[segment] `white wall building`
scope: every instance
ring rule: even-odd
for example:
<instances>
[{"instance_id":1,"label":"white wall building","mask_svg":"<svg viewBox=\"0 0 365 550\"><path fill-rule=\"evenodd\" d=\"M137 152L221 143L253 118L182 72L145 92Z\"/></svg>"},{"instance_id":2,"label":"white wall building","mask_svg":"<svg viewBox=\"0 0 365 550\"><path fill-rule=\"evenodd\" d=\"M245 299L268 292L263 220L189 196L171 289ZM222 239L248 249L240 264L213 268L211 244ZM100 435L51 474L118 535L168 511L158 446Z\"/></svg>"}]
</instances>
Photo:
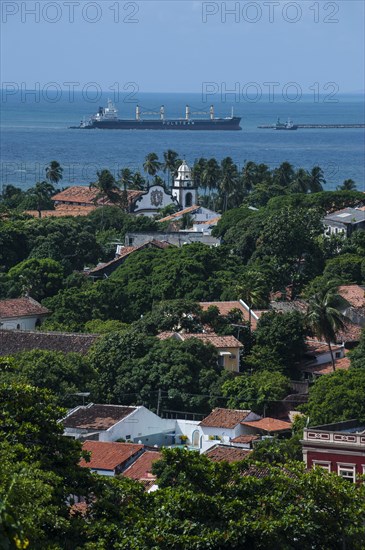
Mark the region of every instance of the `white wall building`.
<instances>
[{"instance_id":1,"label":"white wall building","mask_svg":"<svg viewBox=\"0 0 365 550\"><path fill-rule=\"evenodd\" d=\"M11 330L35 330L50 313L49 310L44 307L37 301L29 297L4 300L0 300L0 329Z\"/></svg>"},{"instance_id":2,"label":"white wall building","mask_svg":"<svg viewBox=\"0 0 365 550\"><path fill-rule=\"evenodd\" d=\"M177 176L174 179L172 190L172 196L175 197L177 201L183 209L190 207L197 204L197 190L195 186L194 186L191 169L190 169L185 160L184 159L180 167L179 167Z\"/></svg>"}]
</instances>

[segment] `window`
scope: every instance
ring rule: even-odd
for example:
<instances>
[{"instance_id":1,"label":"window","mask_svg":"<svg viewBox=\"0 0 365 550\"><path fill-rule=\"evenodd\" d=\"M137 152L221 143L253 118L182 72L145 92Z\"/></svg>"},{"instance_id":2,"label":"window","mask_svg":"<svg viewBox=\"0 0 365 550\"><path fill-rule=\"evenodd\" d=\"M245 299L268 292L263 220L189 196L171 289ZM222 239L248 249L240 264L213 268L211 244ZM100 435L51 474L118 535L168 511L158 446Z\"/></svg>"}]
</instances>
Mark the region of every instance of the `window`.
<instances>
[{"instance_id":1,"label":"window","mask_svg":"<svg viewBox=\"0 0 365 550\"><path fill-rule=\"evenodd\" d=\"M355 476L356 478L355 471L355 465L344 465L338 464L338 475L342 477L344 479L353 483L355 482Z\"/></svg>"},{"instance_id":2,"label":"window","mask_svg":"<svg viewBox=\"0 0 365 550\"><path fill-rule=\"evenodd\" d=\"M220 367L224 367L224 356L218 356L218 364Z\"/></svg>"},{"instance_id":3,"label":"window","mask_svg":"<svg viewBox=\"0 0 365 550\"><path fill-rule=\"evenodd\" d=\"M129 237L128 241L128 245L130 246L134 246L133 245L134 240L133 237Z\"/></svg>"},{"instance_id":4,"label":"window","mask_svg":"<svg viewBox=\"0 0 365 550\"><path fill-rule=\"evenodd\" d=\"M331 463L329 462L319 461L313 460L313 467L318 467L323 469L329 472L331 471Z\"/></svg>"},{"instance_id":5,"label":"window","mask_svg":"<svg viewBox=\"0 0 365 550\"><path fill-rule=\"evenodd\" d=\"M128 439L126 440L131 439L131 435L126 435L126 437L124 438Z\"/></svg>"}]
</instances>

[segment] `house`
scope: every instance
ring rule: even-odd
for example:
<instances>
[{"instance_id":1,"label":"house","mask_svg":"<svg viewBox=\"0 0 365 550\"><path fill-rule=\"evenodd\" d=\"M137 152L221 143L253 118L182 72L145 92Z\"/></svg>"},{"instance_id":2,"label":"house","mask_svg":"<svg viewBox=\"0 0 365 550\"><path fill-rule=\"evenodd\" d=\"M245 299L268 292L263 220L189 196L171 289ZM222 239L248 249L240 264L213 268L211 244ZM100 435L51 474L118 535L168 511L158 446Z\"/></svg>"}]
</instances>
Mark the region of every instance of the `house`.
<instances>
[{"instance_id":1,"label":"house","mask_svg":"<svg viewBox=\"0 0 365 550\"><path fill-rule=\"evenodd\" d=\"M146 450L121 474L125 477L138 481L143 484L147 492L151 492L157 489L156 476L152 472L152 467L153 463L161 459L163 457L159 451L154 451Z\"/></svg>"},{"instance_id":2,"label":"house","mask_svg":"<svg viewBox=\"0 0 365 550\"><path fill-rule=\"evenodd\" d=\"M242 315L242 317L245 322L249 322L251 319L251 327L254 331L257 327L257 323L260 317L265 311L256 310L250 309L247 305L243 300L239 300L235 301L228 301L206 302L200 302L199 304L203 311L207 311L211 306L217 307L221 316L226 316L234 310L239 310Z\"/></svg>"},{"instance_id":3,"label":"house","mask_svg":"<svg viewBox=\"0 0 365 550\"><path fill-rule=\"evenodd\" d=\"M161 340L169 338L174 338L181 341L185 341L191 338L195 338L203 342L212 344L218 350L218 362L220 366L232 372L239 372L240 358L240 351L243 346L241 342L233 336L220 336L214 333L189 333L167 332L163 332L156 336Z\"/></svg>"},{"instance_id":4,"label":"house","mask_svg":"<svg viewBox=\"0 0 365 550\"><path fill-rule=\"evenodd\" d=\"M354 324L359 325L364 328L365 324L365 286L362 286L355 284L351 285L343 285L339 286L337 291L340 296L347 302L348 306L343 310L343 314Z\"/></svg>"},{"instance_id":5,"label":"house","mask_svg":"<svg viewBox=\"0 0 365 550\"><path fill-rule=\"evenodd\" d=\"M315 339L306 339L306 346L307 348L304 354L303 360L299 368L303 375L304 379L311 380L320 375L329 373L333 371L332 360L328 344ZM343 343L339 344L332 344L331 346L335 364L339 366L339 368L349 368L349 360L345 356L345 348Z\"/></svg>"},{"instance_id":6,"label":"house","mask_svg":"<svg viewBox=\"0 0 365 550\"><path fill-rule=\"evenodd\" d=\"M249 410L240 410L232 409L216 408L199 423L200 441L200 448L204 451L218 442L229 443L239 436L249 434L249 430L241 423L245 421L250 421L259 420L261 417Z\"/></svg>"},{"instance_id":7,"label":"house","mask_svg":"<svg viewBox=\"0 0 365 550\"><path fill-rule=\"evenodd\" d=\"M101 475L112 476L118 475L124 470L139 456L143 453L144 446L139 444L112 442L108 442L92 441L86 440L82 446L82 450L90 453L90 460L81 459L80 466L88 468L92 471Z\"/></svg>"},{"instance_id":8,"label":"house","mask_svg":"<svg viewBox=\"0 0 365 550\"><path fill-rule=\"evenodd\" d=\"M355 420L351 420L342 422L305 428L302 441L303 459L307 468L320 467L330 472L336 473L351 482L356 482L356 476L365 474L365 424Z\"/></svg>"},{"instance_id":9,"label":"house","mask_svg":"<svg viewBox=\"0 0 365 550\"><path fill-rule=\"evenodd\" d=\"M197 205L193 205L175 213L165 217L157 220L158 223L171 222L169 223L180 222L184 217L188 217L191 221L190 226L203 224L211 222L213 220L217 221L213 223L219 223L220 215L213 211L209 209L202 206ZM194 231L200 231L197 227Z\"/></svg>"},{"instance_id":10,"label":"house","mask_svg":"<svg viewBox=\"0 0 365 550\"><path fill-rule=\"evenodd\" d=\"M0 328L4 330L34 330L41 325L43 321L50 313L50 311L35 300L28 296L12 299L0 300Z\"/></svg>"},{"instance_id":11,"label":"house","mask_svg":"<svg viewBox=\"0 0 365 550\"><path fill-rule=\"evenodd\" d=\"M231 438L230 445L232 446L239 447L243 449L250 450L254 447L253 446L254 442L259 440L260 436L255 434L249 435L244 434L246 435L240 435L232 439Z\"/></svg>"},{"instance_id":12,"label":"house","mask_svg":"<svg viewBox=\"0 0 365 550\"><path fill-rule=\"evenodd\" d=\"M361 208L353 208L349 207L339 211L328 214L324 217L323 222L325 229L325 235L329 236L338 234L350 237L353 232L361 229L365 229L365 211Z\"/></svg>"},{"instance_id":13,"label":"house","mask_svg":"<svg viewBox=\"0 0 365 550\"><path fill-rule=\"evenodd\" d=\"M101 198L97 199L98 189L87 186L71 186L56 194L51 198L54 203L55 209L62 208L66 206L78 207L80 209L85 207L89 208L93 207L95 208L103 206L113 206L112 202L105 198ZM135 202L143 193L143 191L131 190L126 190L129 208L132 208Z\"/></svg>"},{"instance_id":14,"label":"house","mask_svg":"<svg viewBox=\"0 0 365 550\"><path fill-rule=\"evenodd\" d=\"M100 404L90 404L72 409L62 421L64 428L64 435L84 441L89 440L108 442L114 442L121 439L150 445L171 445L174 441L175 420L163 419L158 416L143 406L131 406Z\"/></svg>"},{"instance_id":15,"label":"house","mask_svg":"<svg viewBox=\"0 0 365 550\"><path fill-rule=\"evenodd\" d=\"M241 425L248 429L248 433L255 435L268 436L278 435L291 434L291 430L292 426L291 422L289 422L270 417L266 417L258 420L249 421L245 420L246 421L241 422Z\"/></svg>"},{"instance_id":16,"label":"house","mask_svg":"<svg viewBox=\"0 0 365 550\"><path fill-rule=\"evenodd\" d=\"M59 351L65 353L75 352L86 355L93 344L99 337L99 335L93 334L71 333L52 332L30 331L8 330L0 330L0 356L5 356L26 351L30 351L36 349L50 351Z\"/></svg>"},{"instance_id":17,"label":"house","mask_svg":"<svg viewBox=\"0 0 365 550\"><path fill-rule=\"evenodd\" d=\"M139 246L145 243L153 240L165 242L178 247L199 242L208 246L220 246L221 242L221 238L216 238L207 233L202 231L198 232L193 230L185 230L181 231L176 230L172 231L157 231L159 232L152 231L147 233L131 232L126 233L124 242L125 246Z\"/></svg>"},{"instance_id":18,"label":"house","mask_svg":"<svg viewBox=\"0 0 365 550\"><path fill-rule=\"evenodd\" d=\"M151 248L164 249L172 245L168 243L164 242L153 239L153 240L147 242L138 246L123 246L119 245L117 246L116 257L112 260L108 262L100 264L94 268L87 271L87 275L94 279L105 278L109 277L119 266L123 264L130 255L140 250L147 248Z\"/></svg>"}]
</instances>

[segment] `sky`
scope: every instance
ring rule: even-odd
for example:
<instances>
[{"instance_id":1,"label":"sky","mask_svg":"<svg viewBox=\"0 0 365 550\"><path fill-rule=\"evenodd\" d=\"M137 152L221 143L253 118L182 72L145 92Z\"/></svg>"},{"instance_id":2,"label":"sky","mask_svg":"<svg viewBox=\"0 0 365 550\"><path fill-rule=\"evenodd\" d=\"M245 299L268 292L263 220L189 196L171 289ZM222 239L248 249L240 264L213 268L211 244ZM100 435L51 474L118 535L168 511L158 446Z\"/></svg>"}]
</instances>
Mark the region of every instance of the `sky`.
<instances>
[{"instance_id":1,"label":"sky","mask_svg":"<svg viewBox=\"0 0 365 550\"><path fill-rule=\"evenodd\" d=\"M52 87L78 91L98 89L149 92L185 92L209 94L233 90L242 94L272 90L293 94L298 90L304 93L335 93L362 92L364 88L364 19L364 0L338 0L334 3L323 0L274 1L120 0L45 0L33 1L1 0L1 87L12 91L22 86L28 89Z\"/></svg>"}]
</instances>

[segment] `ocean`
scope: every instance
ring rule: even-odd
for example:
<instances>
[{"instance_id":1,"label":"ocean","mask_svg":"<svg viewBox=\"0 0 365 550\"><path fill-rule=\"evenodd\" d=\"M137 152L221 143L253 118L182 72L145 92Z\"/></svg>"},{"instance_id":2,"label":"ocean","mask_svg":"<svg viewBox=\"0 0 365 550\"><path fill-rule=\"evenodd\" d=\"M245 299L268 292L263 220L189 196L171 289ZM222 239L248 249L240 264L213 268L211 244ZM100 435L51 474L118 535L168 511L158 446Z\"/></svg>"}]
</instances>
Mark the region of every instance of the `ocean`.
<instances>
[{"instance_id":1,"label":"ocean","mask_svg":"<svg viewBox=\"0 0 365 550\"><path fill-rule=\"evenodd\" d=\"M299 129L295 131L279 131L256 128L261 124L273 124L279 116L282 122L290 118L295 124L314 123L332 124L341 123L365 123L363 95L338 95L334 98L323 96L304 96L297 102L263 96L256 100L233 97L224 101L214 98L215 116L230 116L232 107L236 116L241 116L242 132L207 132L94 130L90 131L72 130L69 126L78 125L81 119L96 113L100 104L104 107L109 96L113 99L113 93L105 93L94 101L80 92L72 94L65 91L57 96L36 91L11 95L2 93L2 111L0 128L1 162L0 186L11 184L27 189L44 178L46 165L52 160L57 160L65 170L61 185L86 185L95 180L97 171L108 167L116 176L120 169L125 167L143 172L144 157L151 152L156 152L162 160L163 151L173 149L190 164L200 157L221 159L230 155L240 168L249 160L274 168L286 160L296 168L310 169L317 164L323 168L326 181L325 189L333 190L346 179L353 178L359 190L364 190L365 160L364 129ZM130 93L120 97L116 103L120 118L133 118L137 101L143 111L159 110L160 105L164 104L166 117L184 117L186 104L190 105L191 111L208 111L211 101L203 103L201 94L190 94Z\"/></svg>"}]
</instances>

